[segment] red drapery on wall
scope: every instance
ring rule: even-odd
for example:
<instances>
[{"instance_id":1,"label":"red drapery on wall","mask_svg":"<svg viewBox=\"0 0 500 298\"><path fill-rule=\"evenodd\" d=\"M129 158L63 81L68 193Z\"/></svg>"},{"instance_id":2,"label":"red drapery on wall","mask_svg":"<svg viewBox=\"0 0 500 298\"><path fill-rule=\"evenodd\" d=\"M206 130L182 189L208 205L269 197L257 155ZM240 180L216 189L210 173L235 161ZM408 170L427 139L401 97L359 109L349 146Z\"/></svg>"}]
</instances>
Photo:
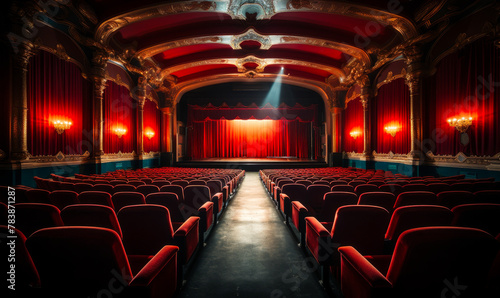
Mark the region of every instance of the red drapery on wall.
<instances>
[{"instance_id":1,"label":"red drapery on wall","mask_svg":"<svg viewBox=\"0 0 500 298\"><path fill-rule=\"evenodd\" d=\"M152 101L147 100L144 106L143 122L144 132L144 152L156 152L160 151L160 138L161 136L160 127L161 111L157 109L156 103ZM146 134L149 131L154 132L154 136L150 139L148 138Z\"/></svg>"},{"instance_id":2,"label":"red drapery on wall","mask_svg":"<svg viewBox=\"0 0 500 298\"><path fill-rule=\"evenodd\" d=\"M135 131L136 115L136 105L130 95L129 91L126 87L120 86L111 81L107 81L107 86L104 92L104 153L116 153L120 151L123 153L128 153L134 150L134 140L136 135ZM126 129L126 133L120 139L115 133L115 128L121 128Z\"/></svg>"},{"instance_id":3,"label":"red drapery on wall","mask_svg":"<svg viewBox=\"0 0 500 298\"><path fill-rule=\"evenodd\" d=\"M444 58L439 64L435 76L430 79L426 94L426 105L424 113L428 115L428 123L424 121L425 133L425 149L431 151L435 154L449 154L454 155L460 152L470 155L493 155L500 152L500 122L499 118L500 112L500 49L496 48L491 40L481 39L459 51ZM465 145L461 144L461 137L459 132L447 123L447 119L458 116L473 117L473 125L466 131L469 142Z\"/></svg>"},{"instance_id":4,"label":"red drapery on wall","mask_svg":"<svg viewBox=\"0 0 500 298\"><path fill-rule=\"evenodd\" d=\"M364 139L363 135L364 130L363 126L363 110L362 105L358 97L348 102L347 106L344 112L344 126L343 139L345 140L344 145L343 151L350 152L355 152L359 153L363 152L363 147ZM350 133L354 131L359 132L359 134L355 140L350 134Z\"/></svg>"},{"instance_id":5,"label":"red drapery on wall","mask_svg":"<svg viewBox=\"0 0 500 298\"><path fill-rule=\"evenodd\" d=\"M91 117L91 102L88 98L90 85L81 75L81 71L76 65L60 59L56 56L47 52L40 51L40 53L31 59L29 64L27 80L28 114L28 151L33 155L54 155L60 151L66 154L82 154L86 151L92 151L91 121L85 121ZM54 120L72 121L71 127L59 135L55 130L53 124Z\"/></svg>"},{"instance_id":6,"label":"red drapery on wall","mask_svg":"<svg viewBox=\"0 0 500 298\"><path fill-rule=\"evenodd\" d=\"M231 157L252 157L256 158L277 157L287 156L301 158L308 158L310 153L311 126L311 122L302 122L298 120L227 120L223 119L217 120L208 120L201 122L193 122L192 129L188 130L189 138L189 143L188 148L190 156L194 159L218 157L226 158Z\"/></svg>"},{"instance_id":7,"label":"red drapery on wall","mask_svg":"<svg viewBox=\"0 0 500 298\"><path fill-rule=\"evenodd\" d=\"M372 149L379 153L388 153L389 151L400 154L407 154L411 149L410 114L410 97L409 90L403 79L398 79L390 83L382 86L378 89L378 95L374 98L374 102L371 106L372 140ZM399 129L394 138L383 129L387 126L397 126Z\"/></svg>"}]
</instances>

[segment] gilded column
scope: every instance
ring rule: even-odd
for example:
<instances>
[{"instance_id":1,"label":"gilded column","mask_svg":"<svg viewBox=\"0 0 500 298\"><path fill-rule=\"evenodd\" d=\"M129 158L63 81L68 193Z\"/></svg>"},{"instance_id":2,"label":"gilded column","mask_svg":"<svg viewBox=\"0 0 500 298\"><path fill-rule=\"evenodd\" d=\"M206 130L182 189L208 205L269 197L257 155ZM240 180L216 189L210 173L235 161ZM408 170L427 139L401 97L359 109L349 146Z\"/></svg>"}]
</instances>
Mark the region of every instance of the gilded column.
<instances>
[{"instance_id":1,"label":"gilded column","mask_svg":"<svg viewBox=\"0 0 500 298\"><path fill-rule=\"evenodd\" d=\"M408 69L406 79L406 84L408 85L410 93L410 116L411 146L410 153L413 159L416 160L420 159L421 155L422 135L422 83L421 78L422 74L421 55L416 48L412 48L405 53L407 60L407 65Z\"/></svg>"},{"instance_id":2,"label":"gilded column","mask_svg":"<svg viewBox=\"0 0 500 298\"><path fill-rule=\"evenodd\" d=\"M143 138L144 130L144 125L143 121L144 113L144 107L146 100L146 84L147 80L143 77L139 77L136 95L137 105L137 155L142 156L144 152L144 142Z\"/></svg>"},{"instance_id":3,"label":"gilded column","mask_svg":"<svg viewBox=\"0 0 500 298\"><path fill-rule=\"evenodd\" d=\"M364 76L362 80L357 82L361 88L360 100L362 104L363 110L363 135L364 139L363 148L363 154L366 158L371 156L370 140L371 142L370 115L370 103L372 94L370 86L370 82L368 77Z\"/></svg>"},{"instance_id":4,"label":"gilded column","mask_svg":"<svg viewBox=\"0 0 500 298\"><path fill-rule=\"evenodd\" d=\"M163 152L172 152L172 116L173 108L171 107L164 107L161 109L162 113L162 119L161 125L162 123L161 150Z\"/></svg>"},{"instance_id":5,"label":"gilded column","mask_svg":"<svg viewBox=\"0 0 500 298\"><path fill-rule=\"evenodd\" d=\"M28 157L27 133L28 129L28 110L27 87L27 75L29 60L35 53L34 45L28 42L24 42L19 45L17 54L15 54L14 59L12 82L12 93L11 142L11 149L10 158L13 160L26 160Z\"/></svg>"},{"instance_id":6,"label":"gilded column","mask_svg":"<svg viewBox=\"0 0 500 298\"><path fill-rule=\"evenodd\" d=\"M337 153L341 152L341 137L340 130L341 116L342 108L334 106L329 110L331 111L332 133L332 141L331 152L333 153Z\"/></svg>"},{"instance_id":7,"label":"gilded column","mask_svg":"<svg viewBox=\"0 0 500 298\"><path fill-rule=\"evenodd\" d=\"M103 95L106 87L106 80L105 75L106 71L107 57L104 53L96 52L93 59L92 72L91 77L93 85L93 157L98 160L104 153L103 147L104 117Z\"/></svg>"}]
</instances>

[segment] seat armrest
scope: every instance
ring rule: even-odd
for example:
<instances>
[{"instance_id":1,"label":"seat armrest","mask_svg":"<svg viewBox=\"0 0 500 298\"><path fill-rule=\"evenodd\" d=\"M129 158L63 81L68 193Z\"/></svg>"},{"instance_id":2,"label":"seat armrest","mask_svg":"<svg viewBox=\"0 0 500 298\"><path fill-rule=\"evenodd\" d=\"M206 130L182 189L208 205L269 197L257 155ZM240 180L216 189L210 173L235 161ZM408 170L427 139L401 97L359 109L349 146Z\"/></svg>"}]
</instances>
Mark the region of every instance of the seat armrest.
<instances>
[{"instance_id":1,"label":"seat armrest","mask_svg":"<svg viewBox=\"0 0 500 298\"><path fill-rule=\"evenodd\" d=\"M154 298L161 297L172 297L176 290L177 280L177 253L179 249L177 246L166 245L139 271L139 273L131 280L129 290L128 288L129 297L133 297L137 294L153 294L150 296Z\"/></svg>"},{"instance_id":2,"label":"seat armrest","mask_svg":"<svg viewBox=\"0 0 500 298\"><path fill-rule=\"evenodd\" d=\"M198 214L200 218L200 233L202 233L206 232L213 223L213 217L214 211L213 213L214 203L212 202L205 202L198 210Z\"/></svg>"},{"instance_id":3,"label":"seat armrest","mask_svg":"<svg viewBox=\"0 0 500 298\"><path fill-rule=\"evenodd\" d=\"M285 193L280 193L278 198L280 202L280 208L283 213L287 215L291 215L291 201L288 195L284 194Z\"/></svg>"},{"instance_id":4,"label":"seat armrest","mask_svg":"<svg viewBox=\"0 0 500 298\"><path fill-rule=\"evenodd\" d=\"M221 212L223 207L223 196L221 192L219 192L213 195L211 200L214 204L215 214L217 214Z\"/></svg>"},{"instance_id":5,"label":"seat armrest","mask_svg":"<svg viewBox=\"0 0 500 298\"><path fill-rule=\"evenodd\" d=\"M307 246L311 253L319 264L324 264L328 263L333 253L336 253L336 248L332 247L331 241L331 237L329 232L316 218L312 217L305 217L306 227L306 237L305 241Z\"/></svg>"},{"instance_id":6,"label":"seat armrest","mask_svg":"<svg viewBox=\"0 0 500 298\"><path fill-rule=\"evenodd\" d=\"M305 218L308 214L308 210L303 204L298 201L292 201L292 215L293 223L300 233L305 233Z\"/></svg>"},{"instance_id":7,"label":"seat armrest","mask_svg":"<svg viewBox=\"0 0 500 298\"><path fill-rule=\"evenodd\" d=\"M341 283L342 291L346 297L369 297L373 298L378 297L388 297L392 289L392 285L380 271L374 266L353 247L351 246L345 246L338 249L341 256L341 273L342 271Z\"/></svg>"},{"instance_id":8,"label":"seat armrest","mask_svg":"<svg viewBox=\"0 0 500 298\"><path fill-rule=\"evenodd\" d=\"M199 224L200 218L198 217L192 216L185 221L174 233L174 240L177 245L179 249L180 260L182 260L182 264L186 264L189 260L196 249L198 245L199 241Z\"/></svg>"}]
</instances>

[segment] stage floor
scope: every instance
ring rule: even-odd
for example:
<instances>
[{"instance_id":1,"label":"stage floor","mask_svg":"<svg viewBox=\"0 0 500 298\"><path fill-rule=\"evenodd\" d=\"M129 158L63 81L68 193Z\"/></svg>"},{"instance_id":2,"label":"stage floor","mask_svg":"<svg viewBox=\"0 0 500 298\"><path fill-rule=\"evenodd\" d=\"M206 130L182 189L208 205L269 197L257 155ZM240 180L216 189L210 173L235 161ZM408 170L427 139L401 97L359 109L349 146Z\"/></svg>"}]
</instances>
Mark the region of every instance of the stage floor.
<instances>
[{"instance_id":1,"label":"stage floor","mask_svg":"<svg viewBox=\"0 0 500 298\"><path fill-rule=\"evenodd\" d=\"M308 159L302 159L291 157L270 157L266 158L210 158L204 159L192 160L189 162L260 162L313 162L317 162L319 161Z\"/></svg>"}]
</instances>

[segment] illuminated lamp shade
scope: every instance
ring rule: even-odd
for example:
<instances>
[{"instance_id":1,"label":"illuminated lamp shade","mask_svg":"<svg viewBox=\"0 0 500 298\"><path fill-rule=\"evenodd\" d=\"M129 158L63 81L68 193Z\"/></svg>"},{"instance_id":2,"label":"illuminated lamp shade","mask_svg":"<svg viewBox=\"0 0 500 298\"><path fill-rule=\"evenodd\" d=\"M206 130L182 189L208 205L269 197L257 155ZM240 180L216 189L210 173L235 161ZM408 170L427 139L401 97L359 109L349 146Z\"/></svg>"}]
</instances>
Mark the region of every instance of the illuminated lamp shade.
<instances>
[{"instance_id":1,"label":"illuminated lamp shade","mask_svg":"<svg viewBox=\"0 0 500 298\"><path fill-rule=\"evenodd\" d=\"M400 131L401 129L401 127L397 124L390 124L384 127L385 132L389 134L393 137L395 137L396 133Z\"/></svg>"},{"instance_id":2,"label":"illuminated lamp shade","mask_svg":"<svg viewBox=\"0 0 500 298\"><path fill-rule=\"evenodd\" d=\"M467 117L456 118L458 117L455 117L447 119L447 121L451 127L455 127L460 133L464 133L469 127L472 123L473 118L471 117L465 118Z\"/></svg>"},{"instance_id":3,"label":"illuminated lamp shade","mask_svg":"<svg viewBox=\"0 0 500 298\"><path fill-rule=\"evenodd\" d=\"M145 133L146 137L150 140L154 137L155 133L155 132L151 130L147 130Z\"/></svg>"},{"instance_id":4,"label":"illuminated lamp shade","mask_svg":"<svg viewBox=\"0 0 500 298\"><path fill-rule=\"evenodd\" d=\"M114 129L114 133L119 137L117 138L121 138L124 135L126 134L127 130L126 128L121 127L117 127Z\"/></svg>"},{"instance_id":5,"label":"illuminated lamp shade","mask_svg":"<svg viewBox=\"0 0 500 298\"><path fill-rule=\"evenodd\" d=\"M72 124L72 122L70 121L56 119L56 120L53 121L53 125L55 129L58 134L62 134L65 130L70 128Z\"/></svg>"},{"instance_id":6,"label":"illuminated lamp shade","mask_svg":"<svg viewBox=\"0 0 500 298\"><path fill-rule=\"evenodd\" d=\"M356 139L361 135L361 131L357 130L353 130L350 132L350 136L355 139Z\"/></svg>"}]
</instances>

